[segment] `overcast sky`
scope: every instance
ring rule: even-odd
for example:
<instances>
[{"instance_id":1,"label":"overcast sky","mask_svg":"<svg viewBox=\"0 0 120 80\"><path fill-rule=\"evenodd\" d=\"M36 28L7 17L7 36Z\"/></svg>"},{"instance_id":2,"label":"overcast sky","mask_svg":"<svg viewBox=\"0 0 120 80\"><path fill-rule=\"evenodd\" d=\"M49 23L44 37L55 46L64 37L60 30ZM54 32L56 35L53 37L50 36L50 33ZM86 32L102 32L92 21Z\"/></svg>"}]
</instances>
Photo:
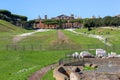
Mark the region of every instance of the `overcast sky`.
<instances>
[{"instance_id":1,"label":"overcast sky","mask_svg":"<svg viewBox=\"0 0 120 80\"><path fill-rule=\"evenodd\" d=\"M89 18L94 15L94 16L98 17L99 16L103 17L106 16L114 16L120 14L120 0L1 0L0 3L0 9L5 9L10 11L15 14L18 14L23 15L28 17L28 19L33 19L38 18L39 15L42 18L44 18L44 15L48 15L48 18L55 17L62 14L68 15L73 14L75 15L75 17Z\"/></svg>"}]
</instances>

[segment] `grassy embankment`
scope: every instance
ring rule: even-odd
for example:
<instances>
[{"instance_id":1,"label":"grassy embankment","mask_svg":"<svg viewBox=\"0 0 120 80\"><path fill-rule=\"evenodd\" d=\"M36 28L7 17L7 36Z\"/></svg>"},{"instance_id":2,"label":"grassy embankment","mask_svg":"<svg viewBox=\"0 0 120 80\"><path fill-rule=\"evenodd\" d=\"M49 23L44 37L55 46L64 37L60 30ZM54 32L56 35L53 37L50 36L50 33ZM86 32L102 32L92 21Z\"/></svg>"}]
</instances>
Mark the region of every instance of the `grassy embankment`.
<instances>
[{"instance_id":1,"label":"grassy embankment","mask_svg":"<svg viewBox=\"0 0 120 80\"><path fill-rule=\"evenodd\" d=\"M81 50L84 50L89 49L87 50L92 49L106 46L102 43L102 42L97 39L88 37L83 35L73 33L69 31L63 30L65 31L63 31L66 36L72 41L70 42L74 42L74 44L79 45ZM99 44L99 45L98 46L98 44Z\"/></svg>"},{"instance_id":2,"label":"grassy embankment","mask_svg":"<svg viewBox=\"0 0 120 80\"><path fill-rule=\"evenodd\" d=\"M78 32L82 32L82 33L86 32L86 34L91 34L100 35L106 38L108 38L108 42L112 43L113 44L120 44L120 34L119 36L120 32L120 29L114 28L116 29L106 28L94 28L93 30L89 31L86 29L79 29L75 30ZM106 33L109 32L109 34Z\"/></svg>"},{"instance_id":3,"label":"grassy embankment","mask_svg":"<svg viewBox=\"0 0 120 80\"><path fill-rule=\"evenodd\" d=\"M0 50L5 49L7 44L10 44L12 41L13 36L15 36L15 35L23 33L28 32L28 31L19 27L13 25L8 22L4 21L5 20L0 20Z\"/></svg>"},{"instance_id":4,"label":"grassy embankment","mask_svg":"<svg viewBox=\"0 0 120 80\"><path fill-rule=\"evenodd\" d=\"M75 30L78 32L82 32L82 33L86 32L86 34L93 34L102 36L106 38L107 38L107 42L108 42L113 45L110 47L107 46L107 50L114 51L118 53L120 52L120 48L119 50L120 44L120 29L114 28L116 29L106 28L96 28L94 29L90 31L89 31L86 29L79 29ZM109 33L109 34L108 35L108 33Z\"/></svg>"}]
</instances>

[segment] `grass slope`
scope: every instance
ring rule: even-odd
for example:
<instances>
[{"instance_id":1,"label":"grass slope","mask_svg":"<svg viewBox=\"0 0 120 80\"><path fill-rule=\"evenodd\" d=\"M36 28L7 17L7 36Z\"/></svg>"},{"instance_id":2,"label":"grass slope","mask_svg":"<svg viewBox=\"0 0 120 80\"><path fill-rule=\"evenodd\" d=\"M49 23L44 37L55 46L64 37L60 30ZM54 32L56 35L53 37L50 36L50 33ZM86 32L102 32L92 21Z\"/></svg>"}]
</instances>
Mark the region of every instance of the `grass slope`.
<instances>
[{"instance_id":1,"label":"grass slope","mask_svg":"<svg viewBox=\"0 0 120 80\"><path fill-rule=\"evenodd\" d=\"M100 35L104 37L108 38L108 42L112 43L113 44L120 44L120 29L116 29L106 28L96 28L90 31L89 31L85 28L83 29L78 29L75 31L80 32L84 32L82 33L86 32L86 34L93 34ZM109 34L107 34L105 33L109 32Z\"/></svg>"},{"instance_id":2,"label":"grass slope","mask_svg":"<svg viewBox=\"0 0 120 80\"><path fill-rule=\"evenodd\" d=\"M100 41L97 39L88 37L81 35L76 34L69 31L63 30L64 34L68 37L70 41L77 45L80 45L81 49L94 48L98 46L98 44L103 46L104 44Z\"/></svg>"},{"instance_id":3,"label":"grass slope","mask_svg":"<svg viewBox=\"0 0 120 80\"><path fill-rule=\"evenodd\" d=\"M24 33L25 32L29 32L27 30L23 29L13 25L13 24L10 23L6 21L2 20L0 20L0 49L2 49L8 44L10 44L13 37L14 36L18 34Z\"/></svg>"},{"instance_id":4,"label":"grass slope","mask_svg":"<svg viewBox=\"0 0 120 80\"><path fill-rule=\"evenodd\" d=\"M23 29L12 24L6 21L2 20L0 20L0 32L7 32L11 33L15 32L19 33L17 32L22 32L27 31Z\"/></svg>"}]
</instances>

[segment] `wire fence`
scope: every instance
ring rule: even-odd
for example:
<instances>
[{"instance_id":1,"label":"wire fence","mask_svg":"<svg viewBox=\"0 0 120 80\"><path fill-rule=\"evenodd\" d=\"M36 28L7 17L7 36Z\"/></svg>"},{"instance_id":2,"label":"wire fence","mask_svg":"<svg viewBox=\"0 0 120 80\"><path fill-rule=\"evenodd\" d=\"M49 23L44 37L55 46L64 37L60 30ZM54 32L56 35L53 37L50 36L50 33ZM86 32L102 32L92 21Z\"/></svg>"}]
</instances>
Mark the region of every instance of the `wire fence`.
<instances>
[{"instance_id":1,"label":"wire fence","mask_svg":"<svg viewBox=\"0 0 120 80\"><path fill-rule=\"evenodd\" d=\"M107 51L112 51L120 53L120 45L114 45L110 47L110 46L98 44L79 44L81 45L75 44L59 44L53 45L49 44L45 45L40 44L34 45L36 44L29 44L25 45L17 44L9 44L7 45L2 45L0 46L0 50L16 50L14 51L23 50L21 51L28 50L32 51L43 50L92 50L101 49L105 49Z\"/></svg>"}]
</instances>

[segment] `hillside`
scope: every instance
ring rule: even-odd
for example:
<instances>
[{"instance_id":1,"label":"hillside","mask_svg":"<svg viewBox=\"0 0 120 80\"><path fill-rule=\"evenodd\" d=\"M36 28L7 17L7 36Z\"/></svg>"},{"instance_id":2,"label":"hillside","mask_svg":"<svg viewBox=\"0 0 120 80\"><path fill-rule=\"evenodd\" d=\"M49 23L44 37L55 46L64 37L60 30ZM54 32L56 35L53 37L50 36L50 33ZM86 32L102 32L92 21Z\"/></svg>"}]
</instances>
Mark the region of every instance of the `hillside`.
<instances>
[{"instance_id":1,"label":"hillside","mask_svg":"<svg viewBox=\"0 0 120 80\"><path fill-rule=\"evenodd\" d=\"M10 32L14 33L15 32L22 32L26 31L26 30L16 26L6 21L2 20L0 20L0 32Z\"/></svg>"}]
</instances>

